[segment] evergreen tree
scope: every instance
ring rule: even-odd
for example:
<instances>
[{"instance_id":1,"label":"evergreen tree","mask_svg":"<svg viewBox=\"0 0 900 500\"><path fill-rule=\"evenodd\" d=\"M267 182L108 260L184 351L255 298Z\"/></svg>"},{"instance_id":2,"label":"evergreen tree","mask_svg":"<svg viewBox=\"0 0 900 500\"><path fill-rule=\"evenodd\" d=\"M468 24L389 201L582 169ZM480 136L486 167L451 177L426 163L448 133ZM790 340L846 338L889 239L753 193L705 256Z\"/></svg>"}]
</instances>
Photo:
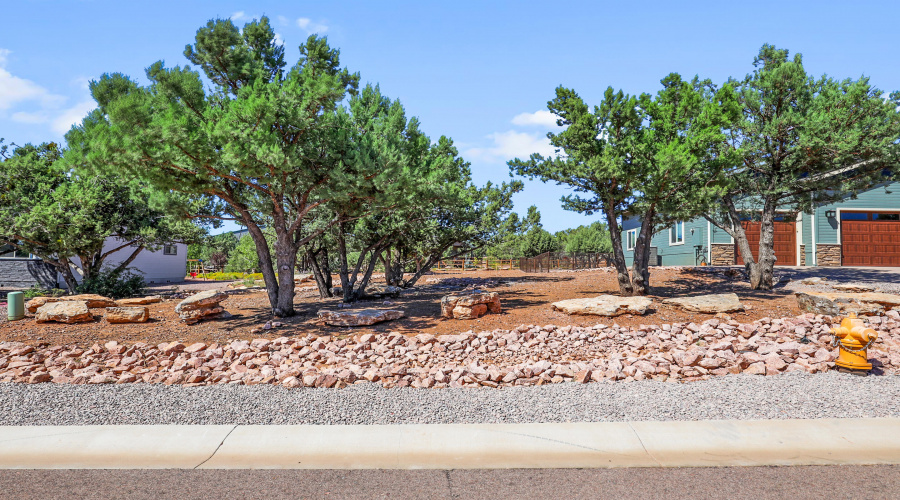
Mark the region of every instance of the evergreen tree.
<instances>
[{"instance_id":1,"label":"evergreen tree","mask_svg":"<svg viewBox=\"0 0 900 500\"><path fill-rule=\"evenodd\" d=\"M734 238L749 272L751 289L769 289L773 288L774 244L774 224L777 211L784 208L796 211L808 211L816 205L851 197L875 184L889 180L896 170L900 132L900 93L895 92L888 98L866 78L837 80L826 76L816 79L806 73L800 53L789 59L789 52L767 44L762 47L754 61L755 70L740 81L731 81L740 112L727 127L724 139L720 141L711 158L725 163L716 182L724 194L707 200L707 218ZM759 261L754 260L742 223L748 218L760 221Z\"/></svg>"},{"instance_id":2,"label":"evergreen tree","mask_svg":"<svg viewBox=\"0 0 900 500\"><path fill-rule=\"evenodd\" d=\"M91 92L100 107L66 137L80 148L71 152L98 171L116 170L161 189L183 192L219 205L214 209L185 215L238 221L248 229L257 251L273 315L293 316L294 272L298 250L341 220L332 219L314 230L308 227L312 211L331 200L352 196L374 184L391 180L397 166L391 163L355 161L358 150L352 146L347 113L338 112L345 97L356 93L359 77L340 67L339 51L328 46L326 39L311 35L300 47L300 61L285 71L284 51L266 17L238 29L230 20L213 20L197 31L195 43L186 47L184 56L203 73L186 66L168 68L158 61L146 70L150 84L144 88L122 74L107 74L91 84ZM269 248L262 227L271 228L275 235L274 252Z\"/></svg>"}]
</instances>

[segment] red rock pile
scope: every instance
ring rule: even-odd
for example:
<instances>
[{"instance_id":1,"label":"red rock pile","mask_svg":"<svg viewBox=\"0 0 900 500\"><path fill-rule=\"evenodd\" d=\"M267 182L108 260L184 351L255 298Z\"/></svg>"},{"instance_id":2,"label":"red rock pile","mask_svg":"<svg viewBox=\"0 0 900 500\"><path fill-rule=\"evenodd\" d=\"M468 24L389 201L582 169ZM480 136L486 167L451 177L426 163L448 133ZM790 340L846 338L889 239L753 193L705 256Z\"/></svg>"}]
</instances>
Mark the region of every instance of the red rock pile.
<instances>
[{"instance_id":1,"label":"red rock pile","mask_svg":"<svg viewBox=\"0 0 900 500\"><path fill-rule=\"evenodd\" d=\"M20 343L0 342L0 382L127 383L135 382L198 385L221 384L278 384L288 387L341 387L362 381L375 382L388 387L456 387L538 385L547 383L653 379L685 382L736 373L771 375L792 371L819 372L830 370L837 352L831 347L830 318L808 314L794 318L764 319L748 324L713 319L700 324L642 325L638 330L601 324L591 328L523 325L511 331L502 330L437 336L422 334L408 338L398 334L366 334L354 339L337 339L331 336L235 341L225 345L199 343L187 346L176 341L155 346L139 343L128 346L113 342L88 348L73 346L32 347ZM880 335L868 354L874 365L882 372L900 374L900 313L891 310L886 316L867 319Z\"/></svg>"}]
</instances>

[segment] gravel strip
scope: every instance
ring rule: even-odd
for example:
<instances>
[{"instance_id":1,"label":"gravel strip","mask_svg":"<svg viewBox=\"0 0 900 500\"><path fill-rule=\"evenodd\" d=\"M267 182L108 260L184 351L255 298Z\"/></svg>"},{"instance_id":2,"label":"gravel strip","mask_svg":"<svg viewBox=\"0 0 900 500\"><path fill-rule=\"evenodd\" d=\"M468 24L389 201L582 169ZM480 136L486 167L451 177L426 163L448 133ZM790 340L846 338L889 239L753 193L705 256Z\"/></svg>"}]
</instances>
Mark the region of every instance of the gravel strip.
<instances>
[{"instance_id":1,"label":"gravel strip","mask_svg":"<svg viewBox=\"0 0 900 500\"><path fill-rule=\"evenodd\" d=\"M385 389L376 384L358 384L345 389L290 389L267 385L244 386L238 385L191 387L138 384L93 386L60 384L0 384L0 421L6 425L170 424L330 424L334 425L367 424L512 423L603 421L900 417L900 376L858 376L833 372L814 374L794 372L776 376L735 375L688 383L670 383L651 381L582 384L569 383L530 387L459 389Z\"/></svg>"}]
</instances>

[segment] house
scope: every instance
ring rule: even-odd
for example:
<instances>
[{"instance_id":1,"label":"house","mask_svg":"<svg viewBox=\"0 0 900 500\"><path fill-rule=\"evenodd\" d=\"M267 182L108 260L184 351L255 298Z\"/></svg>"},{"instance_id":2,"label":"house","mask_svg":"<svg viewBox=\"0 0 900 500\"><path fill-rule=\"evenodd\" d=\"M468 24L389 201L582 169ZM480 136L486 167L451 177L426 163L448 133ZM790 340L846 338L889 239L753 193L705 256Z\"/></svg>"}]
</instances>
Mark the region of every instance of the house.
<instances>
[{"instance_id":1,"label":"house","mask_svg":"<svg viewBox=\"0 0 900 500\"><path fill-rule=\"evenodd\" d=\"M65 288L65 282L55 269L35 256L22 253L9 246L0 246L0 288L12 288L16 289L27 288L36 285L46 288ZM187 245L180 243L174 243L152 251L145 249L138 254L128 267L142 275L146 283L151 284L183 281L186 273ZM110 255L106 260L105 266L113 266L119 264L133 252L134 247L126 247ZM115 238L109 238L104 245L104 252L120 245ZM79 260L74 258L76 265L80 264ZM76 272L76 279L80 280L80 276Z\"/></svg>"},{"instance_id":2,"label":"house","mask_svg":"<svg viewBox=\"0 0 900 500\"><path fill-rule=\"evenodd\" d=\"M793 266L867 266L900 267L900 181L880 184L858 195L856 199L845 199L838 202L819 206L809 213L784 211L775 221L775 245L776 265ZM696 218L692 220L679 222L653 236L651 246L656 248L657 265L728 265L743 264L732 238L724 231L703 218ZM640 226L640 218L628 217L622 223L622 240L629 267L633 256L632 252ZM744 225L754 256L758 258L759 223L748 221Z\"/></svg>"}]
</instances>

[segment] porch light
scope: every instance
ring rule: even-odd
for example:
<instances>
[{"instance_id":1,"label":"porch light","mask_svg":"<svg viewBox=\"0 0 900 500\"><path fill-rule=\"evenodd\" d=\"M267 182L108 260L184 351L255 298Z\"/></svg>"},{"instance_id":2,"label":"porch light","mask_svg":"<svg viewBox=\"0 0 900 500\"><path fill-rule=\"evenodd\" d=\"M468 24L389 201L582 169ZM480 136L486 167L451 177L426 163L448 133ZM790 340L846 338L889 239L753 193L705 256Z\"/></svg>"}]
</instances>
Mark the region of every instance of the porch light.
<instances>
[{"instance_id":1,"label":"porch light","mask_svg":"<svg viewBox=\"0 0 900 500\"><path fill-rule=\"evenodd\" d=\"M836 216L836 211L834 210L827 210L825 213L826 217L829 218L835 218Z\"/></svg>"}]
</instances>

